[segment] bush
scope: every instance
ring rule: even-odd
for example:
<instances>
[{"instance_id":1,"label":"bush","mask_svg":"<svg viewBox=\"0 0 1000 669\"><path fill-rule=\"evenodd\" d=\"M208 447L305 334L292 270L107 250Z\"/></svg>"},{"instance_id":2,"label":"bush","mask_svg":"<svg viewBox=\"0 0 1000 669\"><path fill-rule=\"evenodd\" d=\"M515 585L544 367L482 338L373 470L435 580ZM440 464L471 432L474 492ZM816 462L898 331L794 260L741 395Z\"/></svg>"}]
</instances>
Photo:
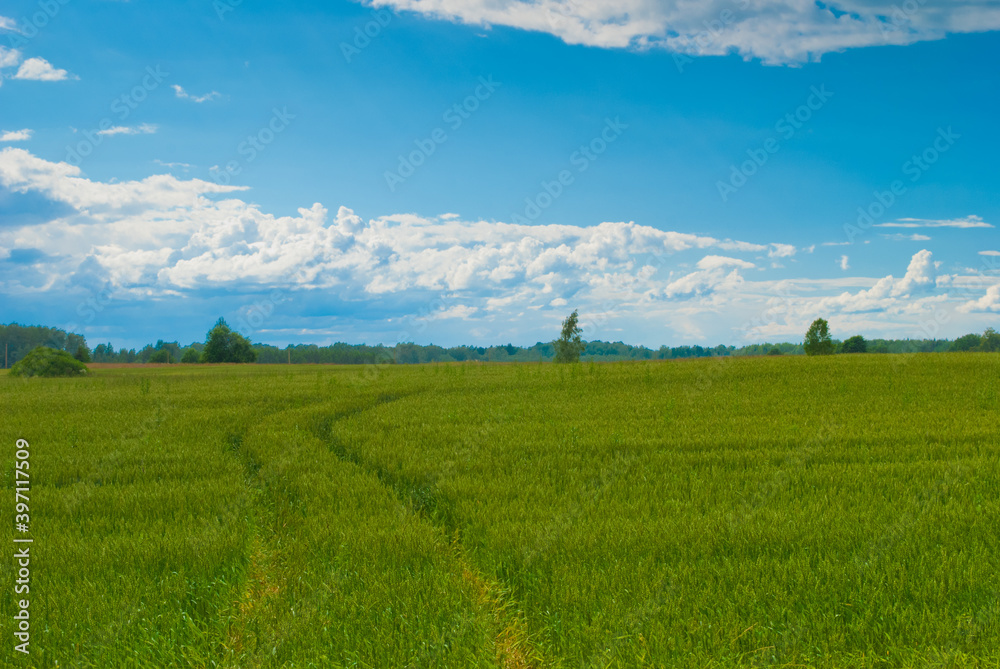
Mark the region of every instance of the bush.
<instances>
[{"instance_id":1,"label":"bush","mask_svg":"<svg viewBox=\"0 0 1000 669\"><path fill-rule=\"evenodd\" d=\"M782 355L782 352L780 348L776 346L774 346L768 351L767 355L772 356L778 356Z\"/></svg>"},{"instance_id":2,"label":"bush","mask_svg":"<svg viewBox=\"0 0 1000 669\"><path fill-rule=\"evenodd\" d=\"M10 369L11 376L30 377L65 377L80 376L88 373L87 367L67 352L47 347L36 347Z\"/></svg>"},{"instance_id":3,"label":"bush","mask_svg":"<svg viewBox=\"0 0 1000 669\"><path fill-rule=\"evenodd\" d=\"M185 364L200 363L200 354L196 349L192 348L187 348L181 358L180 362Z\"/></svg>"}]
</instances>

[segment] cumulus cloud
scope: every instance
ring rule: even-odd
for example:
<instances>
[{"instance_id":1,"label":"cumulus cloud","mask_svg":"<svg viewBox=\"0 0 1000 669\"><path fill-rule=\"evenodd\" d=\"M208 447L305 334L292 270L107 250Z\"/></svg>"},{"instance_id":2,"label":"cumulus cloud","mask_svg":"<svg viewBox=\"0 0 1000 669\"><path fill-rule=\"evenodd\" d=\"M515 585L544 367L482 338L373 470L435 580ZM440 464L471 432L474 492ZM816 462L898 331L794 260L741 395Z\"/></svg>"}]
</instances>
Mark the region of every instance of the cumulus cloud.
<instances>
[{"instance_id":1,"label":"cumulus cloud","mask_svg":"<svg viewBox=\"0 0 1000 669\"><path fill-rule=\"evenodd\" d=\"M482 300L485 309L496 296L512 297L520 305L547 305L561 296L580 294L638 302L708 294L736 286L742 281L739 271L755 267L750 261L719 255L703 255L694 273L676 277L671 256L687 251L747 247L756 251L772 247L662 230L627 222L610 222L588 227L564 225L523 225L399 214L365 220L344 206L333 214L317 203L293 216L275 216L230 195L240 189L162 174L139 181L104 183L87 180L76 166L45 161L21 149L0 150L0 186L20 192L35 191L73 208L75 214L23 229L0 231L0 247L16 238L20 244L43 249L59 260L49 269L56 278L68 276L84 263L104 281L127 290L141 290L147 295L225 286L265 285L311 290L331 290L360 299L418 291L461 294Z\"/></svg>"},{"instance_id":2,"label":"cumulus cloud","mask_svg":"<svg viewBox=\"0 0 1000 669\"><path fill-rule=\"evenodd\" d=\"M994 226L985 222L978 216L972 215L964 218L943 220L934 220L910 218L902 218L895 222L891 222L876 224L875 227L901 228L955 228L962 229L993 228Z\"/></svg>"},{"instance_id":3,"label":"cumulus cloud","mask_svg":"<svg viewBox=\"0 0 1000 669\"><path fill-rule=\"evenodd\" d=\"M15 79L42 81L62 81L73 77L66 70L54 68L49 62L41 58L28 58L22 62L17 72L14 76Z\"/></svg>"},{"instance_id":4,"label":"cumulus cloud","mask_svg":"<svg viewBox=\"0 0 1000 669\"><path fill-rule=\"evenodd\" d=\"M98 135L112 136L121 134L124 135L155 134L158 130L158 126L154 124L142 124L138 126L114 126L98 131Z\"/></svg>"},{"instance_id":5,"label":"cumulus cloud","mask_svg":"<svg viewBox=\"0 0 1000 669\"><path fill-rule=\"evenodd\" d=\"M914 254L903 277L874 280L847 276L834 279L758 280L770 254L790 254L795 247L776 243L754 243L658 229L629 222L608 222L590 226L517 224L463 219L450 213L435 218L402 213L365 219L344 205L334 210L317 203L286 216L275 216L240 198L245 188L163 174L136 181L104 182L88 179L77 165L45 161L20 148L0 149L0 189L49 199L59 213L21 225L0 226L0 249L32 249L37 258L29 274L0 260L0 293L20 299L71 293L86 286L114 291L119 301L182 298L196 300L221 292L279 291L313 306L302 308L314 318L317 303L335 311L380 309L394 318L440 302L424 319L428 328L468 320L476 325L462 331L494 333L507 339L530 322L533 334L545 337L572 304L608 330L588 332L592 338L626 330L630 341L644 341L636 328L645 328L650 342L662 343L669 336L689 338L706 331L734 331L733 337L799 337L815 316L831 317L859 332L862 324L882 323L881 334L894 327L899 336L919 336L915 326L928 318L923 310L950 298L940 292L950 277L941 277L929 250ZM393 328L382 317L366 316L381 323L367 328ZM975 308L992 309L991 292Z\"/></svg>"},{"instance_id":6,"label":"cumulus cloud","mask_svg":"<svg viewBox=\"0 0 1000 669\"><path fill-rule=\"evenodd\" d=\"M242 187L227 186L195 179L185 181L162 175L153 176L141 181L114 183L95 182L83 177L80 168L63 162L55 163L40 159L24 149L9 147L0 151L0 185L17 192L37 192L54 201L66 204L79 212L75 222L96 222L111 223L125 218L146 228L150 227L147 221L160 220L171 212L177 212L179 218L185 216L187 212L208 206L209 201L201 198L207 195L230 193L246 189ZM69 230L73 227L69 220L59 219L50 224ZM128 229L119 229L116 233L125 234Z\"/></svg>"},{"instance_id":7,"label":"cumulus cloud","mask_svg":"<svg viewBox=\"0 0 1000 669\"><path fill-rule=\"evenodd\" d=\"M926 249L914 254L905 275L893 288L892 295L897 296L907 296L917 291L925 291L935 286L937 275L936 270L937 266L932 259L932 253Z\"/></svg>"},{"instance_id":8,"label":"cumulus cloud","mask_svg":"<svg viewBox=\"0 0 1000 669\"><path fill-rule=\"evenodd\" d=\"M177 98L188 100L197 103L203 103L215 99L220 98L221 94L216 91L212 91L204 95L199 96L190 94L181 86L176 84L171 86L175 92Z\"/></svg>"},{"instance_id":9,"label":"cumulus cloud","mask_svg":"<svg viewBox=\"0 0 1000 669\"><path fill-rule=\"evenodd\" d=\"M0 142L8 142L25 141L30 139L33 133L33 131L29 129L23 129L16 131L0 131Z\"/></svg>"},{"instance_id":10,"label":"cumulus cloud","mask_svg":"<svg viewBox=\"0 0 1000 669\"><path fill-rule=\"evenodd\" d=\"M984 312L1000 312L1000 285L993 285L988 288L986 294L980 299L970 301L960 306L958 310L963 313Z\"/></svg>"},{"instance_id":11,"label":"cumulus cloud","mask_svg":"<svg viewBox=\"0 0 1000 669\"><path fill-rule=\"evenodd\" d=\"M817 60L826 53L867 46L902 45L941 38L950 33L982 32L1000 29L1000 7L980 0L922 0L912 3L899 3L892 0L842 0L833 4L801 0L572 0L375 0L372 5L475 25L499 25L552 34L567 43L609 48L641 48L661 47L685 55L719 55L732 53L774 64Z\"/></svg>"},{"instance_id":12,"label":"cumulus cloud","mask_svg":"<svg viewBox=\"0 0 1000 669\"><path fill-rule=\"evenodd\" d=\"M840 296L824 298L819 302L819 308L841 312L870 312L885 311L916 294L927 293L936 286L937 267L932 258L932 253L927 249L917 252L912 258L905 274L901 279L895 279L891 274L879 280L871 288L854 293L844 292Z\"/></svg>"}]
</instances>

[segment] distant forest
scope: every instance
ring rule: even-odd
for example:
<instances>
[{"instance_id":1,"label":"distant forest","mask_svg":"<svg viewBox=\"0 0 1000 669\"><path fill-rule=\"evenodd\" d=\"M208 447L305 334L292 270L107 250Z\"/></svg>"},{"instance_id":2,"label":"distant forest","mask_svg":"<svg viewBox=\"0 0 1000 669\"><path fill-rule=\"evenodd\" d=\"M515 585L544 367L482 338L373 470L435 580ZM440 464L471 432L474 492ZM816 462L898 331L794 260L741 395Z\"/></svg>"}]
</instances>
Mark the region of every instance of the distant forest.
<instances>
[{"instance_id":1,"label":"distant forest","mask_svg":"<svg viewBox=\"0 0 1000 669\"><path fill-rule=\"evenodd\" d=\"M253 344L258 364L405 364L472 361L505 362L530 362L551 361L554 357L553 342L540 342L527 348L510 344L486 347L468 346L444 347L403 343L392 346L337 343L327 346L308 344L290 345L284 348L263 344ZM115 348L111 343L102 343L91 349L83 336L47 326L0 325L0 355L5 355L4 366L10 367L35 347L46 346L67 351L88 362L103 363L158 363L196 361L206 345L198 342L187 345L159 340L140 349ZM652 348L596 340L587 342L581 360L601 361L654 360L733 356L801 355L805 352L801 343L763 343L739 347L720 345L714 347L686 346ZM981 335L971 334L955 340L894 340L874 339L866 341L868 353L943 352L977 350L982 340ZM835 340L838 352L843 343Z\"/></svg>"}]
</instances>

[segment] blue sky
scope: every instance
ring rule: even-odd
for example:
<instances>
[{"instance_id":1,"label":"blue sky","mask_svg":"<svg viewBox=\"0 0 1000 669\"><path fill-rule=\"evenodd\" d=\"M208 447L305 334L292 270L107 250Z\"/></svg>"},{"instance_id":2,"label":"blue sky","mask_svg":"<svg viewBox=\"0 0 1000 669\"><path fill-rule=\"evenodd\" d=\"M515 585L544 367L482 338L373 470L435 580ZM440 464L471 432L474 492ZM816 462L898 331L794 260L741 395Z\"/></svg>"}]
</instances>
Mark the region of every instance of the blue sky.
<instances>
[{"instance_id":1,"label":"blue sky","mask_svg":"<svg viewBox=\"0 0 1000 669\"><path fill-rule=\"evenodd\" d=\"M811 318L828 317L835 336L951 337L997 325L1000 308L1000 246L996 167L1000 2L851 0L832 5L795 0L581 1L390 0L376 4L302 2L292 5L231 0L166 3L13 0L0 12L0 321L57 325L83 332L90 342L134 346L158 339L200 340L220 314L257 342L532 343L553 338L567 312L579 308L586 337L655 346L800 340Z\"/></svg>"}]
</instances>

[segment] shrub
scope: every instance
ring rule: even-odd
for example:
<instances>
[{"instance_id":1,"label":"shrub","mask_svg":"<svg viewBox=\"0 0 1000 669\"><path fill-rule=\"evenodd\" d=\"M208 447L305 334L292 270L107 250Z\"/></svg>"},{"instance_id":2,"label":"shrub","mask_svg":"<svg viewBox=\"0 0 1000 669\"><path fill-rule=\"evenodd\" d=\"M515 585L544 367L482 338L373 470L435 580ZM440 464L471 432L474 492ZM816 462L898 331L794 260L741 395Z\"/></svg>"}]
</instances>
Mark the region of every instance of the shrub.
<instances>
[{"instance_id":1,"label":"shrub","mask_svg":"<svg viewBox=\"0 0 1000 669\"><path fill-rule=\"evenodd\" d=\"M10 369L11 376L30 377L38 376L47 377L81 376L88 373L87 367L67 352L47 347L36 347Z\"/></svg>"}]
</instances>

